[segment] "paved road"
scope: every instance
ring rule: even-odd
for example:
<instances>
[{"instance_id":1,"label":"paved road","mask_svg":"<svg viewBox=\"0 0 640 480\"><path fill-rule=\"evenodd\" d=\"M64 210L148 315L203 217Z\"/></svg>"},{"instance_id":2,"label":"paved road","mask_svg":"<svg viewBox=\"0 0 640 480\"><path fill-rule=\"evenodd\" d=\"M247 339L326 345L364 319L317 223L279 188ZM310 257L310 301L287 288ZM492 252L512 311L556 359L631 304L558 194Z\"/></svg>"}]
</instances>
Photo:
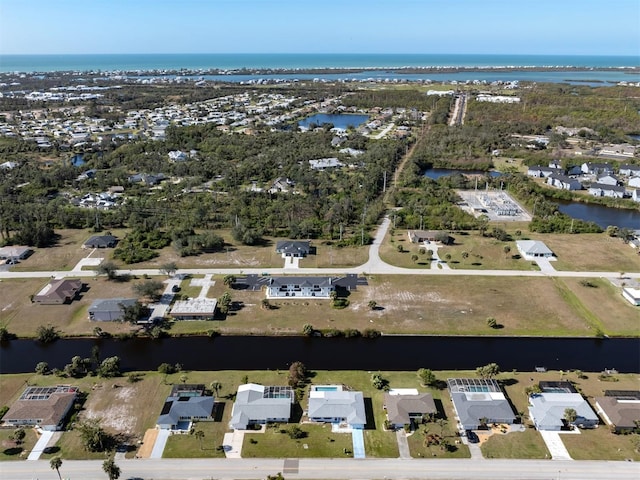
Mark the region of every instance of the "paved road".
<instances>
[{"instance_id":1,"label":"paved road","mask_svg":"<svg viewBox=\"0 0 640 480\"><path fill-rule=\"evenodd\" d=\"M466 480L470 478L477 480L601 480L605 479L636 480L640 477L640 463L593 461L508 460L482 460L460 459L455 460L387 459L299 459L299 473L292 475L287 474L287 478L316 479L427 479ZM187 480L206 479L263 479L283 470L284 459L180 459L144 460L121 460L117 464L121 469L121 479ZM48 461L41 460L32 462L0 462L0 477L13 480L52 479L58 477L51 469ZM105 476L102 470L102 461L79 461L65 460L60 470L63 477L75 480L104 480Z\"/></svg>"},{"instance_id":2,"label":"paved road","mask_svg":"<svg viewBox=\"0 0 640 480\"><path fill-rule=\"evenodd\" d=\"M445 269L414 269L398 267L386 263L379 257L379 250L386 233L391 223L390 217L385 217L375 235L373 242L369 247L369 260L360 266L348 268L299 268L294 271L298 275L339 275L348 273L365 274L430 275L454 275L461 276L550 277L605 278L612 278L619 277L619 272L609 271L575 271L485 270ZM220 275L232 274L237 275L266 273L270 275L278 275L291 273L291 269L277 268L229 268L223 269L198 268L194 269L179 269L177 274L205 275L207 274ZM0 279L53 277L57 278L70 277L76 278L83 277L95 277L95 271L46 271L24 272L0 272ZM157 269L136 269L132 270L119 270L118 273L140 276L146 275L155 276L164 274ZM640 279L640 272L625 272L625 277Z\"/></svg>"}]
</instances>

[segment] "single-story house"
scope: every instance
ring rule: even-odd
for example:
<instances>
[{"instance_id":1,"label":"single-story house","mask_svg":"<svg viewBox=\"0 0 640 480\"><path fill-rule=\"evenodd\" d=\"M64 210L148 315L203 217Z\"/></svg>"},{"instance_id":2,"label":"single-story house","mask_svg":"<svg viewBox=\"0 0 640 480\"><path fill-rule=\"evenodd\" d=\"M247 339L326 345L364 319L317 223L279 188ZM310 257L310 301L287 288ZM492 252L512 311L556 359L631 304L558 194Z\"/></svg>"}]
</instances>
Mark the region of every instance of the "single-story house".
<instances>
[{"instance_id":1,"label":"single-story house","mask_svg":"<svg viewBox=\"0 0 640 480\"><path fill-rule=\"evenodd\" d=\"M135 174L128 177L128 181L131 183L142 183L148 186L153 186L167 179L167 177L162 173L153 174L139 173L140 174Z\"/></svg>"},{"instance_id":2,"label":"single-story house","mask_svg":"<svg viewBox=\"0 0 640 480\"><path fill-rule=\"evenodd\" d=\"M607 163L600 163L584 162L581 167L582 173L596 175L613 174L614 171L612 166Z\"/></svg>"},{"instance_id":3,"label":"single-story house","mask_svg":"<svg viewBox=\"0 0 640 480\"><path fill-rule=\"evenodd\" d=\"M214 318L217 304L217 300L210 298L191 298L187 300L176 301L171 308L170 315L176 320L210 320Z\"/></svg>"},{"instance_id":4,"label":"single-story house","mask_svg":"<svg viewBox=\"0 0 640 480\"><path fill-rule=\"evenodd\" d=\"M323 422L341 424L345 424L354 429L363 429L366 424L366 416L363 396L362 392L344 390L341 385L318 385L311 387L309 394L308 410L307 412L309 420L315 422Z\"/></svg>"},{"instance_id":5,"label":"single-story house","mask_svg":"<svg viewBox=\"0 0 640 480\"><path fill-rule=\"evenodd\" d=\"M559 189L572 190L582 190L582 185L577 179L566 176L553 173L547 179L546 183L549 185Z\"/></svg>"},{"instance_id":6,"label":"single-story house","mask_svg":"<svg viewBox=\"0 0 640 480\"><path fill-rule=\"evenodd\" d=\"M597 183L601 184L610 185L617 185L621 184L621 182L615 175L611 174L604 174L606 175L599 176L597 179Z\"/></svg>"},{"instance_id":7,"label":"single-story house","mask_svg":"<svg viewBox=\"0 0 640 480\"><path fill-rule=\"evenodd\" d=\"M626 192L625 188L621 186L611 185L598 183L594 183L588 188L588 192L592 195L598 197L602 197L623 198Z\"/></svg>"},{"instance_id":8,"label":"single-story house","mask_svg":"<svg viewBox=\"0 0 640 480\"><path fill-rule=\"evenodd\" d=\"M84 285L80 279L59 279L51 281L33 297L33 302L41 304L63 304L72 302L83 289Z\"/></svg>"},{"instance_id":9,"label":"single-story house","mask_svg":"<svg viewBox=\"0 0 640 480\"><path fill-rule=\"evenodd\" d=\"M427 242L440 242L446 245L453 243L453 238L443 231L408 230L408 236L410 241L417 244Z\"/></svg>"},{"instance_id":10,"label":"single-story house","mask_svg":"<svg viewBox=\"0 0 640 480\"><path fill-rule=\"evenodd\" d=\"M528 166L527 175L537 178L546 178L555 173L557 174L560 167L550 167L552 166L546 167L537 165L529 167Z\"/></svg>"},{"instance_id":11,"label":"single-story house","mask_svg":"<svg viewBox=\"0 0 640 480\"><path fill-rule=\"evenodd\" d=\"M605 391L605 397L595 397L595 403L596 409L602 418L616 433L627 432L637 429L640 421L640 391L617 391L613 392Z\"/></svg>"},{"instance_id":12,"label":"single-story house","mask_svg":"<svg viewBox=\"0 0 640 480\"><path fill-rule=\"evenodd\" d=\"M32 249L26 246L6 246L1 248L0 249L0 260L7 260L11 263L17 263L18 261L26 259L33 251Z\"/></svg>"},{"instance_id":13,"label":"single-story house","mask_svg":"<svg viewBox=\"0 0 640 480\"><path fill-rule=\"evenodd\" d=\"M90 321L119 321L123 318L126 307L130 307L136 304L137 300L134 298L113 298L109 299L97 299L88 307L88 316Z\"/></svg>"},{"instance_id":14,"label":"single-story house","mask_svg":"<svg viewBox=\"0 0 640 480\"><path fill-rule=\"evenodd\" d=\"M191 422L196 421L213 421L212 413L214 406L214 396L204 395L204 385L180 385L178 389L174 388L164 404L160 415L156 423L159 429L182 430L189 430Z\"/></svg>"},{"instance_id":15,"label":"single-story house","mask_svg":"<svg viewBox=\"0 0 640 480\"><path fill-rule=\"evenodd\" d=\"M431 394L427 393L420 394L416 389L393 389L384 394L384 408L386 412L388 420L394 428L398 428L415 423L420 423L429 416L438 413Z\"/></svg>"},{"instance_id":16,"label":"single-story house","mask_svg":"<svg viewBox=\"0 0 640 480\"><path fill-rule=\"evenodd\" d=\"M42 387L33 386L27 387L20 397L6 413L2 419L3 425L15 427L26 426L38 426L43 430L52 431L61 430L64 425L64 421L74 403L78 393L78 387L66 385Z\"/></svg>"},{"instance_id":17,"label":"single-story house","mask_svg":"<svg viewBox=\"0 0 640 480\"><path fill-rule=\"evenodd\" d=\"M640 176L636 176L634 177L633 177L628 181L628 185L629 187L640 188Z\"/></svg>"},{"instance_id":18,"label":"single-story house","mask_svg":"<svg viewBox=\"0 0 640 480\"><path fill-rule=\"evenodd\" d=\"M83 245L83 248L114 248L117 244L118 240L116 236L110 235L98 235L90 237Z\"/></svg>"},{"instance_id":19,"label":"single-story house","mask_svg":"<svg viewBox=\"0 0 640 480\"><path fill-rule=\"evenodd\" d=\"M509 402L496 381L491 379L450 378L446 380L455 411L461 428L465 430L473 430L478 428L484 423L491 423L514 424L515 416Z\"/></svg>"},{"instance_id":20,"label":"single-story house","mask_svg":"<svg viewBox=\"0 0 640 480\"><path fill-rule=\"evenodd\" d=\"M638 288L627 287L623 287L622 292L622 296L630 303L635 306L640 306L640 289Z\"/></svg>"},{"instance_id":21,"label":"single-story house","mask_svg":"<svg viewBox=\"0 0 640 480\"><path fill-rule=\"evenodd\" d=\"M620 175L629 176L640 176L640 165L623 164L619 168L619 173Z\"/></svg>"},{"instance_id":22,"label":"single-story house","mask_svg":"<svg viewBox=\"0 0 640 480\"><path fill-rule=\"evenodd\" d=\"M305 257L311 253L310 241L286 240L276 242L276 252L281 254L283 258L284 257Z\"/></svg>"},{"instance_id":23,"label":"single-story house","mask_svg":"<svg viewBox=\"0 0 640 480\"><path fill-rule=\"evenodd\" d=\"M566 423L564 418L566 409L574 409L577 415L576 420L571 424L583 428L594 428L598 426L599 421L597 416L588 403L579 393L563 393L544 392L542 393L532 394L529 398L529 415L538 430L542 430L559 431Z\"/></svg>"},{"instance_id":24,"label":"single-story house","mask_svg":"<svg viewBox=\"0 0 640 480\"><path fill-rule=\"evenodd\" d=\"M339 158L332 157L330 158L323 158L319 159L309 160L310 167L315 170L324 170L330 168L337 168L342 167L345 165L337 159Z\"/></svg>"},{"instance_id":25,"label":"single-story house","mask_svg":"<svg viewBox=\"0 0 640 480\"><path fill-rule=\"evenodd\" d=\"M296 297L303 298L330 298L331 292L335 290L334 278L330 277L273 277L269 278L266 288L266 298Z\"/></svg>"},{"instance_id":26,"label":"single-story house","mask_svg":"<svg viewBox=\"0 0 640 480\"><path fill-rule=\"evenodd\" d=\"M533 240L517 240L516 243L517 248L520 253L525 259L529 260L537 258L550 258L554 256L553 252L548 248L544 242Z\"/></svg>"},{"instance_id":27,"label":"single-story house","mask_svg":"<svg viewBox=\"0 0 640 480\"><path fill-rule=\"evenodd\" d=\"M238 386L237 392L235 401L232 408L232 415L230 423L230 427L237 430L242 430L253 424L264 424L270 422L280 422L284 423L289 421L291 414L291 407L294 402L295 396L293 389L287 386L265 386L251 383Z\"/></svg>"}]
</instances>

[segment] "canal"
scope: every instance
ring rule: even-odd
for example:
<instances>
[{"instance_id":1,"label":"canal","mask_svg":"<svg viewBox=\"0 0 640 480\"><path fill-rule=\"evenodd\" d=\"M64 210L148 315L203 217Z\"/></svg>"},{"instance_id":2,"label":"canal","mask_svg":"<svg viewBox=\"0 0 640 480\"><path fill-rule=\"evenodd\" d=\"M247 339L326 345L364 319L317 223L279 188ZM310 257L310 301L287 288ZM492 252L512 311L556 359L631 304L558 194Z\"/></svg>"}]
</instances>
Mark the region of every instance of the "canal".
<instances>
[{"instance_id":1,"label":"canal","mask_svg":"<svg viewBox=\"0 0 640 480\"><path fill-rule=\"evenodd\" d=\"M375 339L353 338L264 337L253 336L221 336L216 338L200 337L169 338L158 340L139 338L126 340L106 339L62 339L45 346L33 340L14 340L0 345L0 373L33 372L37 362L46 361L50 368L63 368L73 356L91 357L92 348L97 344L102 359L114 355L120 357L122 370L155 370L162 363L179 363L189 370L241 370L286 369L292 361L302 361L308 368L322 370L416 370L423 367L438 370L464 370L495 362L505 371L513 370L530 371L539 366L557 370L579 369L585 371L600 371L606 368L614 368L621 372L640 373L640 338L604 338L458 337L430 336L383 336Z\"/></svg>"}]
</instances>

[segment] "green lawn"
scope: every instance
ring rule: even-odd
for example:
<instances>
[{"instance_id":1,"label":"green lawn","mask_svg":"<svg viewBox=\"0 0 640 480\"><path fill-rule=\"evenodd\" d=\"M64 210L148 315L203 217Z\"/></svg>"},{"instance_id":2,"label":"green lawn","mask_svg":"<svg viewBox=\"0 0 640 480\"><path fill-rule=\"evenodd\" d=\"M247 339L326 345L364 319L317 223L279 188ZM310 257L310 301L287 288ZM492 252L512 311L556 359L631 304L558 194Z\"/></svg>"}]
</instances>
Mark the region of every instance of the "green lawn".
<instances>
[{"instance_id":1,"label":"green lawn","mask_svg":"<svg viewBox=\"0 0 640 480\"><path fill-rule=\"evenodd\" d=\"M193 425L193 431L201 431L205 434L201 441L193 434L187 434L171 435L168 439L165 449L163 453L163 458L225 458L225 453L219 448L223 443L224 434L228 429L226 420L219 422L199 422Z\"/></svg>"},{"instance_id":2,"label":"green lawn","mask_svg":"<svg viewBox=\"0 0 640 480\"><path fill-rule=\"evenodd\" d=\"M602 425L595 429L588 429L580 430L580 435L570 434L560 436L569 453L574 460L614 460L619 461L629 459L636 461L640 461L640 454L639 450L640 442L640 435L636 434L622 435L612 434L607 426Z\"/></svg>"},{"instance_id":3,"label":"green lawn","mask_svg":"<svg viewBox=\"0 0 640 480\"><path fill-rule=\"evenodd\" d=\"M544 441L538 431L532 428L528 428L523 432L516 432L505 434L492 434L481 446L482 453L485 458L532 459L538 459L551 458Z\"/></svg>"},{"instance_id":4,"label":"green lawn","mask_svg":"<svg viewBox=\"0 0 640 480\"><path fill-rule=\"evenodd\" d=\"M20 445L18 445L12 440L10 438L17 429L7 428L9 429L0 429L0 461L15 460L22 460L26 459L29 453L34 447L38 437L34 429L30 428L24 428L26 435L24 439Z\"/></svg>"},{"instance_id":5,"label":"green lawn","mask_svg":"<svg viewBox=\"0 0 640 480\"><path fill-rule=\"evenodd\" d=\"M462 443L456 444L459 439L455 434L456 430L454 420L446 421L442 429L437 423L429 423L421 425L413 432L409 434L407 439L412 457L417 458L470 458L470 453L468 447ZM440 445L433 445L427 446L425 440L427 434L435 434L448 441L451 445L449 451Z\"/></svg>"}]
</instances>

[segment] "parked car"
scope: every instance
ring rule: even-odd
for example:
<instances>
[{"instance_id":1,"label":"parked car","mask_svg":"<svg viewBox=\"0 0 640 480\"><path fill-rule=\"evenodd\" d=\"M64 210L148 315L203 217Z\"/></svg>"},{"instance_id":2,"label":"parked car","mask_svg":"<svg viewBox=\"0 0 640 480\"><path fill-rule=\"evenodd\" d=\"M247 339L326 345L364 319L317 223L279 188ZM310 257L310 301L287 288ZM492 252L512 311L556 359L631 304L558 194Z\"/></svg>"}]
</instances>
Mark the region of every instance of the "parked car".
<instances>
[{"instance_id":1,"label":"parked car","mask_svg":"<svg viewBox=\"0 0 640 480\"><path fill-rule=\"evenodd\" d=\"M471 443L477 443L479 442L479 438L477 434L474 432L470 430L467 430L466 432L466 436L470 444Z\"/></svg>"}]
</instances>

